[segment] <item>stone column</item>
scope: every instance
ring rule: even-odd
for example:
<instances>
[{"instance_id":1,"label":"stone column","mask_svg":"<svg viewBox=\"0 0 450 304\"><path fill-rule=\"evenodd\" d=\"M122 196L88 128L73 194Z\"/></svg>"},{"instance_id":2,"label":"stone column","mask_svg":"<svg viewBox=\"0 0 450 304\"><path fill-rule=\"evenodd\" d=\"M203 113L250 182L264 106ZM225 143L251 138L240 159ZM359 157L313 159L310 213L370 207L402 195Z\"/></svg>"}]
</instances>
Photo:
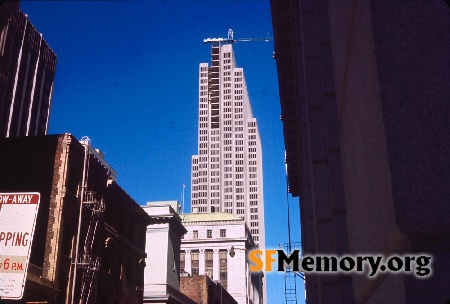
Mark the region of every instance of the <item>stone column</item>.
<instances>
[{"instance_id":1,"label":"stone column","mask_svg":"<svg viewBox=\"0 0 450 304\"><path fill-rule=\"evenodd\" d=\"M219 249L214 249L213 252L213 280L219 280L220 278L219 266L220 262L219 257Z\"/></svg>"},{"instance_id":2,"label":"stone column","mask_svg":"<svg viewBox=\"0 0 450 304\"><path fill-rule=\"evenodd\" d=\"M204 255L205 250L204 249L200 249L199 252L199 275L205 275L205 253Z\"/></svg>"},{"instance_id":3,"label":"stone column","mask_svg":"<svg viewBox=\"0 0 450 304\"><path fill-rule=\"evenodd\" d=\"M189 250L185 250L185 272L190 273L188 274L192 275L191 266L191 251Z\"/></svg>"}]
</instances>

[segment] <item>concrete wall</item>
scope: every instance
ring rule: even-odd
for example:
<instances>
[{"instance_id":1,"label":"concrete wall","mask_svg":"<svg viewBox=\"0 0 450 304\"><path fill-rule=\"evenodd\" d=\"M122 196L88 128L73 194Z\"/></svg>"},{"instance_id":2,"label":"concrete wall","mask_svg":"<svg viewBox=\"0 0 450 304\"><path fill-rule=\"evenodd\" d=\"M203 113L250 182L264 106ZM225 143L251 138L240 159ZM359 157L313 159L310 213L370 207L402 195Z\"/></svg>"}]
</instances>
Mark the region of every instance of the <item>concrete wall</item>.
<instances>
[{"instance_id":1,"label":"concrete wall","mask_svg":"<svg viewBox=\"0 0 450 304\"><path fill-rule=\"evenodd\" d=\"M417 2L393 1L340 1L330 2L329 7L335 77L338 105L338 116L341 127L341 142L344 186L347 209L349 248L352 253L374 252L388 255L393 253L424 252L435 254L434 269L437 273L427 280L418 280L411 276L389 276L372 280L365 277L355 277L353 283L356 302L385 303L401 303L444 302L450 299L450 293L444 292L446 281L443 269L449 270L448 258L449 246L449 220L450 208L448 204L450 175L448 169L450 164L449 155L450 132L448 123L450 87L445 81L450 75L448 54L450 50L450 21L447 7L443 1ZM434 290L428 294L423 289Z\"/></svg>"},{"instance_id":2,"label":"concrete wall","mask_svg":"<svg viewBox=\"0 0 450 304\"><path fill-rule=\"evenodd\" d=\"M305 253L365 254L372 253L385 255L415 253L426 253L433 256L433 276L421 280L412 275L388 275L369 280L366 275L352 275L351 285L340 277L334 285L332 277L306 275L307 303L423 303L428 302L443 303L450 300L446 275L450 269L450 206L447 201L450 196L450 144L450 87L448 83L450 71L450 25L449 8L444 1L373 1L369 0L311 1L271 1L275 40L275 54L279 76L282 112L291 194L300 196L300 204L303 248Z\"/></svg>"}]
</instances>

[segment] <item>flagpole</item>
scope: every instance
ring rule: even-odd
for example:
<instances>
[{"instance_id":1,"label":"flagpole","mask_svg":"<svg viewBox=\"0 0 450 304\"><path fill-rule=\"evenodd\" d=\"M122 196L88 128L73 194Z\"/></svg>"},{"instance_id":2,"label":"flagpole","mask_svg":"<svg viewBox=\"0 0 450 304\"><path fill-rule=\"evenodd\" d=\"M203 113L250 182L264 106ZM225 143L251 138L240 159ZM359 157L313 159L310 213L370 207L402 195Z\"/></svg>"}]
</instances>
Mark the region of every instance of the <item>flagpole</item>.
<instances>
[{"instance_id":1,"label":"flagpole","mask_svg":"<svg viewBox=\"0 0 450 304\"><path fill-rule=\"evenodd\" d=\"M185 197L184 193L185 185L183 182L182 195L182 207L181 214L184 214L184 203Z\"/></svg>"}]
</instances>

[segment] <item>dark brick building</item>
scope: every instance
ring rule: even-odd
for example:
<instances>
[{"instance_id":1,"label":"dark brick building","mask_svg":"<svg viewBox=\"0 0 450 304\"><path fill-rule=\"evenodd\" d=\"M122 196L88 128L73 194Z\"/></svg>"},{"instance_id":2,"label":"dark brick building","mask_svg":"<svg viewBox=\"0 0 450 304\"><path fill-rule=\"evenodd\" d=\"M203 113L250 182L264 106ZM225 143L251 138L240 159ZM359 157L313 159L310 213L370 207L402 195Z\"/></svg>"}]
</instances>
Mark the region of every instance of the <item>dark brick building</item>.
<instances>
[{"instance_id":1,"label":"dark brick building","mask_svg":"<svg viewBox=\"0 0 450 304\"><path fill-rule=\"evenodd\" d=\"M184 277L180 278L180 291L191 299L196 303L201 304L237 304L237 301L224 289L220 283L221 282L213 281L206 275L199 275L195 274L190 277Z\"/></svg>"},{"instance_id":2,"label":"dark brick building","mask_svg":"<svg viewBox=\"0 0 450 304\"><path fill-rule=\"evenodd\" d=\"M25 289L22 303L70 303L73 272L71 261L74 261L84 159L84 146L69 134L58 135L0 138L0 192L39 192L41 196ZM92 262L100 261L100 268L94 277L91 298L93 303L142 303L144 260L146 256L145 251L146 227L153 221L131 197L116 183L112 168L103 160L101 155L90 149L88 164L85 201L100 201L101 213L91 240L92 248L87 250L88 231L92 220L90 207L83 208L79 253L85 253L84 259L78 259L78 265L83 266L89 252ZM82 280L87 276L79 269L75 291L75 300L80 297Z\"/></svg>"},{"instance_id":3,"label":"dark brick building","mask_svg":"<svg viewBox=\"0 0 450 304\"><path fill-rule=\"evenodd\" d=\"M56 66L56 55L25 15L19 8L19 1L1 1L0 8L0 137L7 137L43 135L47 134L50 109L51 105Z\"/></svg>"},{"instance_id":4,"label":"dark brick building","mask_svg":"<svg viewBox=\"0 0 450 304\"><path fill-rule=\"evenodd\" d=\"M275 56L278 71L279 87L290 194L300 197L302 244L304 254L355 254L375 253L387 256L392 254L425 253L433 256L432 266L433 276L418 280L413 274L380 275L375 279L356 274L327 276L306 275L306 303L445 303L450 300L448 277L450 270L450 88L450 10L445 1L423 1L357 0L335 1L272 0L271 4L275 41Z\"/></svg>"}]
</instances>

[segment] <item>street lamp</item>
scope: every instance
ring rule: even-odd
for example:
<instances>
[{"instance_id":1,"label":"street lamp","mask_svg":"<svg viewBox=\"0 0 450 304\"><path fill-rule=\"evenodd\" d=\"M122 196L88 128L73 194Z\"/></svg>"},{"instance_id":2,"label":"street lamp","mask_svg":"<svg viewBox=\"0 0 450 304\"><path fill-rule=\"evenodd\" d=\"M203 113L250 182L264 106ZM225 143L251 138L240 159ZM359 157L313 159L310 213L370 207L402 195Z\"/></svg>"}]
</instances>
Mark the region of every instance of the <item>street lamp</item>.
<instances>
[{"instance_id":1,"label":"street lamp","mask_svg":"<svg viewBox=\"0 0 450 304\"><path fill-rule=\"evenodd\" d=\"M232 246L229 253L229 254L232 259L235 255L235 251L234 246Z\"/></svg>"}]
</instances>

